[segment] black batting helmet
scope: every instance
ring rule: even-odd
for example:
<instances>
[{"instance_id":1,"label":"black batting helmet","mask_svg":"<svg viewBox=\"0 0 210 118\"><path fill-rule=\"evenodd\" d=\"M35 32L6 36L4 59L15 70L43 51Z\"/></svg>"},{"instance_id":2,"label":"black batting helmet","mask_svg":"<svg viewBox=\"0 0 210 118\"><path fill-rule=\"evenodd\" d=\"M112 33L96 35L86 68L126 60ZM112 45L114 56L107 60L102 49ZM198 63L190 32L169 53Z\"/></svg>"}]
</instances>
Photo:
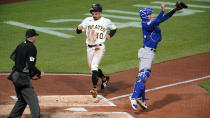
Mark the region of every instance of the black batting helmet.
<instances>
[{"instance_id":1,"label":"black batting helmet","mask_svg":"<svg viewBox=\"0 0 210 118\"><path fill-rule=\"evenodd\" d=\"M90 8L90 12L92 15L92 12L102 12L102 6L99 4L92 4L92 7Z\"/></svg>"}]
</instances>

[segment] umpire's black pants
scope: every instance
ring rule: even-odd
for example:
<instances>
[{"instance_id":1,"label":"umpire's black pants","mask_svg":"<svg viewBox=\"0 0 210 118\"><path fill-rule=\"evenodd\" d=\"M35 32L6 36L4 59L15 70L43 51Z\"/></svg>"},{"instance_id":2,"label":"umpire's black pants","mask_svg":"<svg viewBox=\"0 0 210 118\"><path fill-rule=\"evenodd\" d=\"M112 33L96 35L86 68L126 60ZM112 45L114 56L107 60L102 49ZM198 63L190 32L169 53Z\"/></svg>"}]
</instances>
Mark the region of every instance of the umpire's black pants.
<instances>
[{"instance_id":1,"label":"umpire's black pants","mask_svg":"<svg viewBox=\"0 0 210 118\"><path fill-rule=\"evenodd\" d=\"M15 71L12 75L12 79L16 92L18 99L10 114L8 118L21 118L22 115L27 105L29 105L30 110L31 112L32 118L40 118L40 108L38 103L38 99L34 91L32 83L30 81L30 77L27 75L25 79L29 79L28 80L27 86L23 87L20 87L18 83L20 83L19 79L23 79L23 77L19 75L23 73L17 72Z\"/></svg>"}]
</instances>

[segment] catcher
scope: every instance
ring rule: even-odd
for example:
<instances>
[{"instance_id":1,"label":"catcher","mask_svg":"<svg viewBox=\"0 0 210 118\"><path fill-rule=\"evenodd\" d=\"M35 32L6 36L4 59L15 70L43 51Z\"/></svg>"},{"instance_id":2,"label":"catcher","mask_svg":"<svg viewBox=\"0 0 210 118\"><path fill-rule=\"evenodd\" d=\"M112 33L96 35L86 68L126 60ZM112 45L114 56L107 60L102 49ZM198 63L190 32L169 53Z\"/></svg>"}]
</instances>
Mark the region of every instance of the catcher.
<instances>
[{"instance_id":1,"label":"catcher","mask_svg":"<svg viewBox=\"0 0 210 118\"><path fill-rule=\"evenodd\" d=\"M132 108L135 110L137 110L137 104L139 104L143 109L147 109L147 106L145 102L145 83L149 76L150 76L151 70L151 66L154 59L156 50L158 43L162 40L161 35L161 30L159 26L159 24L165 21L171 17L172 17L175 12L184 8L187 8L187 5L184 3L180 1L178 1L175 8L169 12L165 14L164 15L165 9L165 5L163 2L161 5L161 10L159 14L155 19L153 15L152 16L153 10L154 9L149 8L145 8L141 10L140 11L140 16L142 20L143 43L143 47L138 51L138 56L140 64L139 65L139 71L132 95L129 97L131 104Z\"/></svg>"}]
</instances>

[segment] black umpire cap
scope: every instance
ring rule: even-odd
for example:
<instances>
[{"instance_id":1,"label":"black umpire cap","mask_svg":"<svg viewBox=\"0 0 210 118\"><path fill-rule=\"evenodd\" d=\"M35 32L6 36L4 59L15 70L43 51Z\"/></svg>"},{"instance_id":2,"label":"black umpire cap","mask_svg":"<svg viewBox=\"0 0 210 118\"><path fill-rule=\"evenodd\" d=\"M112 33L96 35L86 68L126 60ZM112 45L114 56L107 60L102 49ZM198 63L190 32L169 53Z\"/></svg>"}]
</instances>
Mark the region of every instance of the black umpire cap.
<instances>
[{"instance_id":1,"label":"black umpire cap","mask_svg":"<svg viewBox=\"0 0 210 118\"><path fill-rule=\"evenodd\" d=\"M37 34L36 31L33 29L28 29L26 32L25 36L27 37L25 38L29 38L35 36L39 36L38 32Z\"/></svg>"}]
</instances>

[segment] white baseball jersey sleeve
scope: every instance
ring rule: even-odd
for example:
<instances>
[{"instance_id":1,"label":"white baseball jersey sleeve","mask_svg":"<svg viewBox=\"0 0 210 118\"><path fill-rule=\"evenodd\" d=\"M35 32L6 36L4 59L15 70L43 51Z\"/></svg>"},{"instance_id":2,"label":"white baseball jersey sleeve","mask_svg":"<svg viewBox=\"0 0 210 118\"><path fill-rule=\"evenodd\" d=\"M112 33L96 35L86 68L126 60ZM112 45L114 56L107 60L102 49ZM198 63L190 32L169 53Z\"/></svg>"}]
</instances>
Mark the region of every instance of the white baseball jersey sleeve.
<instances>
[{"instance_id":1,"label":"white baseball jersey sleeve","mask_svg":"<svg viewBox=\"0 0 210 118\"><path fill-rule=\"evenodd\" d=\"M116 29L115 23L114 25L111 21L112 20L110 20L106 18L102 17L98 20L94 20L93 17L87 17L87 18L83 20L83 22L78 26L83 26L85 31L86 31L86 37L87 35L86 43L90 45L101 44L103 44L106 40L106 34L108 30L112 30Z\"/></svg>"}]
</instances>

